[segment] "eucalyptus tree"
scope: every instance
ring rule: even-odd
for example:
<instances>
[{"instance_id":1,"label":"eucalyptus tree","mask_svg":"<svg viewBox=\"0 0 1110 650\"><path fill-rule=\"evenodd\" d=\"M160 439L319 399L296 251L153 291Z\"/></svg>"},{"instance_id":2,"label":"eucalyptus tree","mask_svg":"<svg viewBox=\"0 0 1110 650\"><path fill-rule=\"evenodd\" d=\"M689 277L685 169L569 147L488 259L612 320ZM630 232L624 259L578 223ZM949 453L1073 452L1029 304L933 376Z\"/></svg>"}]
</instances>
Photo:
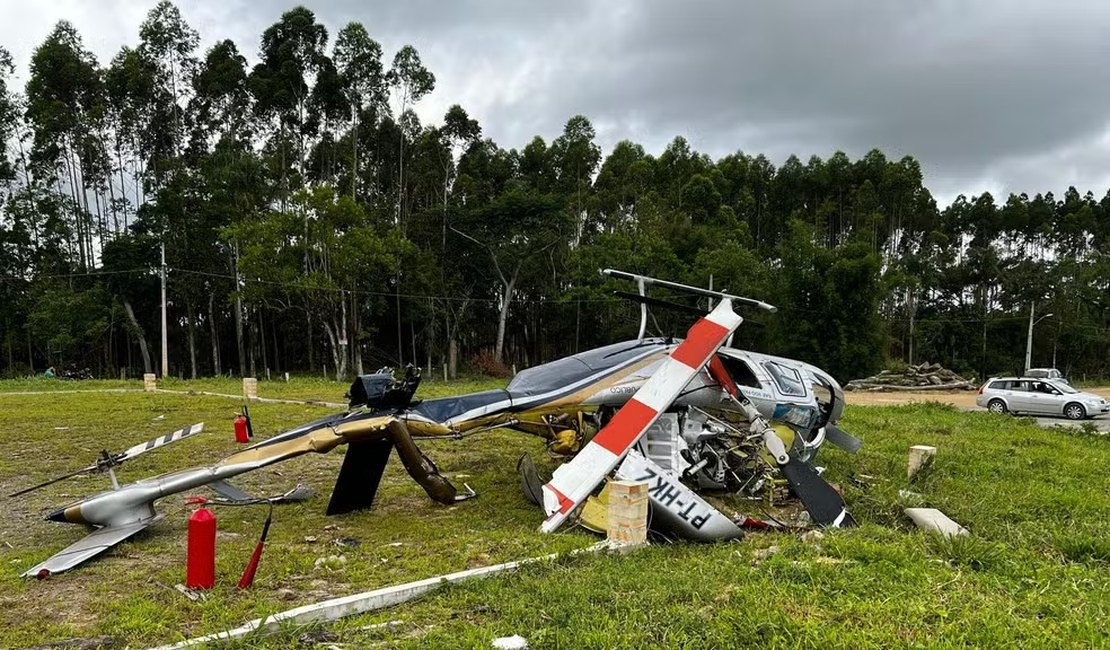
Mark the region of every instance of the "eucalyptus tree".
<instances>
[{"instance_id":1,"label":"eucalyptus tree","mask_svg":"<svg viewBox=\"0 0 1110 650\"><path fill-rule=\"evenodd\" d=\"M19 108L15 94L9 87L10 77L14 74L15 69L11 55L6 49L0 46L0 186L14 180L16 175L16 169L9 155L8 148L8 142L16 137L16 133L19 116ZM2 198L0 198L0 206L2 206Z\"/></svg>"},{"instance_id":2,"label":"eucalyptus tree","mask_svg":"<svg viewBox=\"0 0 1110 650\"><path fill-rule=\"evenodd\" d=\"M351 21L337 33L332 57L342 85L343 93L349 105L351 128L349 136L351 144L350 181L351 196L357 198L359 194L358 181L360 177L358 150L360 125L367 115L375 123L380 113L387 109L387 99L388 91L382 61L382 49L379 43L372 38L361 23Z\"/></svg>"},{"instance_id":3,"label":"eucalyptus tree","mask_svg":"<svg viewBox=\"0 0 1110 650\"><path fill-rule=\"evenodd\" d=\"M596 133L590 121L582 115L576 115L568 120L561 135L553 141L549 151L556 180L556 187L559 192L568 198L568 205L574 205L574 220L575 226L573 243L577 244L581 240L586 221L585 203L593 177L601 160L600 148L594 143Z\"/></svg>"},{"instance_id":4,"label":"eucalyptus tree","mask_svg":"<svg viewBox=\"0 0 1110 650\"><path fill-rule=\"evenodd\" d=\"M162 0L147 15L140 27L139 55L146 59L153 73L153 84L148 95L142 141L147 164L147 180L156 188L164 185L168 173L175 167L183 150L187 131L184 107L188 100L198 62L193 54L199 42L199 35L182 17L177 7L167 0Z\"/></svg>"},{"instance_id":5,"label":"eucalyptus tree","mask_svg":"<svg viewBox=\"0 0 1110 650\"><path fill-rule=\"evenodd\" d=\"M508 317L522 278L543 254L569 239L573 226L560 199L549 195L539 195L522 187L512 187L487 203L463 212L453 231L471 245L478 247L484 254L486 273L493 276L499 286L498 305L498 322L494 354L498 362L504 362L504 347Z\"/></svg>"},{"instance_id":6,"label":"eucalyptus tree","mask_svg":"<svg viewBox=\"0 0 1110 650\"><path fill-rule=\"evenodd\" d=\"M280 157L278 161L283 201L287 201L291 188L288 177L289 163L286 157L286 145L290 132L296 143L295 169L298 175L298 184L304 181L306 156L305 135L312 81L322 62L328 36L326 28L317 22L313 12L301 5L282 14L281 19L263 32L259 56L261 60L253 69L249 78L249 86L254 99L255 113L278 127L272 150Z\"/></svg>"},{"instance_id":7,"label":"eucalyptus tree","mask_svg":"<svg viewBox=\"0 0 1110 650\"><path fill-rule=\"evenodd\" d=\"M189 146L198 153L207 153L220 139L227 138L236 142L248 142L251 135L249 114L251 105L251 98L247 84L246 60L233 41L225 40L217 43L207 51L192 80L192 97L188 106L193 130Z\"/></svg>"},{"instance_id":8,"label":"eucalyptus tree","mask_svg":"<svg viewBox=\"0 0 1110 650\"><path fill-rule=\"evenodd\" d=\"M410 114L414 105L435 88L435 75L424 66L416 49L410 45L405 45L395 55L387 75L387 82L394 92L399 107L397 120L402 127L399 139L398 176L398 186L395 210L395 221L402 226L405 214L404 198L406 190L405 164L406 123L411 124L415 117L415 113Z\"/></svg>"},{"instance_id":9,"label":"eucalyptus tree","mask_svg":"<svg viewBox=\"0 0 1110 650\"><path fill-rule=\"evenodd\" d=\"M116 171L119 179L121 210L124 216L124 228L128 226L127 215L145 202L142 190L142 180L144 176L143 155L144 147L142 143L149 120L150 108L155 102L156 71L154 65L136 49L124 46L112 60L105 74L108 114L113 133L113 147L116 159ZM134 202L129 204L127 197L128 182L134 188Z\"/></svg>"},{"instance_id":10,"label":"eucalyptus tree","mask_svg":"<svg viewBox=\"0 0 1110 650\"><path fill-rule=\"evenodd\" d=\"M30 74L26 88L26 118L33 131L32 161L36 172L48 184L56 181L68 188L77 260L81 269L95 265L94 247L87 191L95 179L87 176L93 158L97 155L96 122L103 110L103 82L94 56L84 46L82 39L72 24L61 20L32 55Z\"/></svg>"}]
</instances>

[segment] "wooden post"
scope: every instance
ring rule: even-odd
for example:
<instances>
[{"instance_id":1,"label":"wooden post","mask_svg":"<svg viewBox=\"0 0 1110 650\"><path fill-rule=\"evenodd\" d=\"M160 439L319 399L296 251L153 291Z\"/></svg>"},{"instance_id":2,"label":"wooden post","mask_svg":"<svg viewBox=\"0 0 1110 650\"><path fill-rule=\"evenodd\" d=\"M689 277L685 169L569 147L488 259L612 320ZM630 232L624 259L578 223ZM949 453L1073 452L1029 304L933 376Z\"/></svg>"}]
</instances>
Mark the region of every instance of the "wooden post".
<instances>
[{"instance_id":1,"label":"wooden post","mask_svg":"<svg viewBox=\"0 0 1110 650\"><path fill-rule=\"evenodd\" d=\"M156 375L153 373L146 373L143 375L144 381L144 390L147 392L154 392L157 390L156 381Z\"/></svg>"},{"instance_id":2,"label":"wooden post","mask_svg":"<svg viewBox=\"0 0 1110 650\"><path fill-rule=\"evenodd\" d=\"M647 544L648 483L643 481L627 481L621 480L608 482L609 500L607 536L610 541L623 546L634 547Z\"/></svg>"},{"instance_id":3,"label":"wooden post","mask_svg":"<svg viewBox=\"0 0 1110 650\"><path fill-rule=\"evenodd\" d=\"M257 379L252 377L245 377L243 380L243 392L245 397L249 400L257 399L258 395L257 384Z\"/></svg>"},{"instance_id":4,"label":"wooden post","mask_svg":"<svg viewBox=\"0 0 1110 650\"><path fill-rule=\"evenodd\" d=\"M931 464L936 454L936 448L931 446L921 445L915 445L910 447L909 452L907 472L907 478L912 480L919 472Z\"/></svg>"}]
</instances>

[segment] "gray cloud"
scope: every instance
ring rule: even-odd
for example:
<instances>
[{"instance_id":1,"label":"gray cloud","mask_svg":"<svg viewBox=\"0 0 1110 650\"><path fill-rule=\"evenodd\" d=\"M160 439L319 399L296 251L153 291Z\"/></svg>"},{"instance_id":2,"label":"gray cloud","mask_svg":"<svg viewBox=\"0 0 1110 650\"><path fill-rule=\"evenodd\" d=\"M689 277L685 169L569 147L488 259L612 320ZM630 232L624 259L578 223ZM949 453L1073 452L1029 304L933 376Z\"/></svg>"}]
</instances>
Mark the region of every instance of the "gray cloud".
<instances>
[{"instance_id":1,"label":"gray cloud","mask_svg":"<svg viewBox=\"0 0 1110 650\"><path fill-rule=\"evenodd\" d=\"M1110 6L1095 0L1058 2L926 0L914 3L845 0L824 2L674 2L623 0L550 2L461 0L456 2L320 0L308 4L333 33L349 20L361 20L390 54L406 42L415 45L438 78L437 90L419 108L424 120L437 120L451 103L461 103L503 147L520 147L537 134L551 140L573 113L590 116L606 149L622 138L634 139L657 153L676 135L683 135L698 149L716 157L736 150L763 152L779 163L789 154L827 156L839 148L856 157L877 146L890 156L915 155L922 163L929 185L943 202L961 192L1060 191L1072 184L1101 195L1110 184ZM151 3L67 2L42 6L8 1L0 40L22 63L59 17L73 21L103 61L124 43L137 41L137 27ZM261 32L292 4L271 1L181 2L182 10L207 44L230 37L253 57Z\"/></svg>"}]
</instances>

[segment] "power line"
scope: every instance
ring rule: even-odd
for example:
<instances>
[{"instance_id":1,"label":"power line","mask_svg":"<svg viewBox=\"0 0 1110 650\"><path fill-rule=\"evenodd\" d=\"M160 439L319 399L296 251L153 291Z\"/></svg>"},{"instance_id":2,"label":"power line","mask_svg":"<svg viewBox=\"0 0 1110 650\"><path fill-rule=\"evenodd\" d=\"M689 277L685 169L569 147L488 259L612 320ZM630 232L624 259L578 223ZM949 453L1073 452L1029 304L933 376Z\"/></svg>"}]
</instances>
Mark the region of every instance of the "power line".
<instances>
[{"instance_id":1,"label":"power line","mask_svg":"<svg viewBox=\"0 0 1110 650\"><path fill-rule=\"evenodd\" d=\"M394 297L399 295L393 292L384 292L359 289L344 289L336 287L329 287L293 282L286 282L256 278L237 278L233 275L194 270L169 267L169 271L246 282L314 291L325 291L337 293L350 293L381 297ZM459 296L443 296L428 294L422 294L400 293L400 297L407 299L421 299L451 301L499 303L499 299L489 298L474 298ZM572 304L575 300L523 298L516 298L511 302L522 303L555 303ZM584 303L599 303L620 304L624 302L618 299L594 298L584 298L579 300Z\"/></svg>"}]
</instances>

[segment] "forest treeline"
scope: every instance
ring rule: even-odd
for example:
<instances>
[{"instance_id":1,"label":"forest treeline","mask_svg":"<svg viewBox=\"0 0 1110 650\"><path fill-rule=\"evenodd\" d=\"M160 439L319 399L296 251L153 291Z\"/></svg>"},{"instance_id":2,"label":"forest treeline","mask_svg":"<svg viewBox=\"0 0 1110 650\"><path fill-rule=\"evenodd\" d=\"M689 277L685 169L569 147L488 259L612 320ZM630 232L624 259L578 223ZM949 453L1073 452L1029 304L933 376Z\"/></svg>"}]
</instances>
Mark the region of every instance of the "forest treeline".
<instances>
[{"instance_id":1,"label":"forest treeline","mask_svg":"<svg viewBox=\"0 0 1110 650\"><path fill-rule=\"evenodd\" d=\"M636 334L639 309L612 294L632 287L600 277L599 268L611 267L756 297L779 306L777 314L747 310L736 345L812 361L844 380L869 374L888 362L938 361L960 371L983 375L1022 369L1030 307L1047 318L1036 326L1033 365L1054 364L1072 375L1105 375L1110 368L1107 291L1110 280L1110 192L960 197L938 208L913 157L891 160L875 150L854 161L839 151L827 159L790 157L777 168L764 156L738 152L713 161L677 136L658 156L627 140L602 153L588 118L574 115L550 143L538 136L521 149L502 149L458 104L433 123L422 123L415 111L437 82L412 45L388 54L360 23L350 23L331 36L307 7L292 8L262 33L254 67L230 39L201 52L198 35L171 2L152 8L134 41L106 62L96 61L71 23L61 22L33 53L24 88L15 88L11 56L0 53L0 270L0 373L17 375L76 364L103 376L159 370L161 252L168 270L169 372L181 376L299 371L345 376L403 362L454 372L527 366ZM658 312L648 331L682 335L691 316Z\"/></svg>"}]
</instances>

